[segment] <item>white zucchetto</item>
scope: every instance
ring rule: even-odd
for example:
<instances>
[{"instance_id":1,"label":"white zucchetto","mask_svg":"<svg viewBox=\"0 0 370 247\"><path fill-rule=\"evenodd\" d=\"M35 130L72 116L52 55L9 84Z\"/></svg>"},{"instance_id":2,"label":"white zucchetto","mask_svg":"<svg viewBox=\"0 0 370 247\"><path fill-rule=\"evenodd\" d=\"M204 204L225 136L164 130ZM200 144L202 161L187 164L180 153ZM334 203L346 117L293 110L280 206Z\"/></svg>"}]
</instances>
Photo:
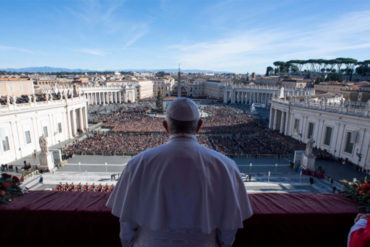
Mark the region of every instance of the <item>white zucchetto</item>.
<instances>
[{"instance_id":1,"label":"white zucchetto","mask_svg":"<svg viewBox=\"0 0 370 247\"><path fill-rule=\"evenodd\" d=\"M174 120L179 121L191 121L198 120L200 116L197 104L192 100L187 98L181 97L180 97L170 103L166 110L166 116Z\"/></svg>"}]
</instances>

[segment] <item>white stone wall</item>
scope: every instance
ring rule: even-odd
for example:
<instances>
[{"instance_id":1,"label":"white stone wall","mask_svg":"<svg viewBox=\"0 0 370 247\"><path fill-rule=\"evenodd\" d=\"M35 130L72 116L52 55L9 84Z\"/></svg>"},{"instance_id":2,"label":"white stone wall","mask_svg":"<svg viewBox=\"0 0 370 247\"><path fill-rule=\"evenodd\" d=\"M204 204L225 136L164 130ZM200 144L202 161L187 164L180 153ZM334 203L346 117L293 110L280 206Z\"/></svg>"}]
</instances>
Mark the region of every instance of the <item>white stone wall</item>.
<instances>
[{"instance_id":1,"label":"white stone wall","mask_svg":"<svg viewBox=\"0 0 370 247\"><path fill-rule=\"evenodd\" d=\"M43 135L46 126L48 135L47 137L48 145L52 146L69 139L76 135L79 127L83 132L88 128L87 113L87 106L86 97L82 97L64 100L50 101L11 105L0 106L0 155L1 159L0 163L7 163L23 157L32 154L34 150L40 151L39 142L39 137ZM26 131L30 132L30 143L26 143ZM6 138L9 145L9 150L6 150ZM59 132L59 124L61 124L61 132Z\"/></svg>"},{"instance_id":2,"label":"white stone wall","mask_svg":"<svg viewBox=\"0 0 370 247\"><path fill-rule=\"evenodd\" d=\"M321 108L302 103L298 104L290 103L283 100L273 100L270 112L270 122L269 127L280 131L280 133L290 136L305 143L309 140L308 135L309 125L310 121L314 126L312 138L315 142L314 146L327 151L336 157L346 159L366 169L370 169L370 111L369 107L362 110L354 110L353 112L349 109L336 109ZM353 135L358 137L353 139L353 148L351 153L345 151L347 140L347 135L350 131ZM327 127L332 127L332 132L330 139L330 144L326 146L325 141L326 131ZM299 121L298 129L295 132L295 120Z\"/></svg>"},{"instance_id":3,"label":"white stone wall","mask_svg":"<svg viewBox=\"0 0 370 247\"><path fill-rule=\"evenodd\" d=\"M203 82L203 93L206 97L218 99L223 99L225 86L223 83L209 82Z\"/></svg>"},{"instance_id":4,"label":"white stone wall","mask_svg":"<svg viewBox=\"0 0 370 247\"><path fill-rule=\"evenodd\" d=\"M149 98L153 97L154 90L153 89L153 81L140 81L139 83L138 81L139 91L138 99L142 99Z\"/></svg>"}]
</instances>

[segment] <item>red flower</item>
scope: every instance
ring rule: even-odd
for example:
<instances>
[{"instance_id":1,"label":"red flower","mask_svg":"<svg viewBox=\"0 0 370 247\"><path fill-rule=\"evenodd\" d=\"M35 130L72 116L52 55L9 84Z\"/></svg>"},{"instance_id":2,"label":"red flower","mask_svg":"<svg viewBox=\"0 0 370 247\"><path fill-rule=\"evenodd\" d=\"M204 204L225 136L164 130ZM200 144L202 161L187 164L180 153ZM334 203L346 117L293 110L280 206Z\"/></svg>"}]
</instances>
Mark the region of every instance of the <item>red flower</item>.
<instances>
[{"instance_id":1,"label":"red flower","mask_svg":"<svg viewBox=\"0 0 370 247\"><path fill-rule=\"evenodd\" d=\"M4 190L0 190L0 197L4 197L6 195L6 191Z\"/></svg>"},{"instance_id":2,"label":"red flower","mask_svg":"<svg viewBox=\"0 0 370 247\"><path fill-rule=\"evenodd\" d=\"M370 189L370 184L368 183L364 183L360 185L360 189L364 191L365 191L369 189Z\"/></svg>"},{"instance_id":3,"label":"red flower","mask_svg":"<svg viewBox=\"0 0 370 247\"><path fill-rule=\"evenodd\" d=\"M12 184L8 182L3 182L2 184L5 189L9 188L9 186L10 188Z\"/></svg>"},{"instance_id":4,"label":"red flower","mask_svg":"<svg viewBox=\"0 0 370 247\"><path fill-rule=\"evenodd\" d=\"M16 176L13 176L13 182L18 183L20 183L20 179Z\"/></svg>"},{"instance_id":5,"label":"red flower","mask_svg":"<svg viewBox=\"0 0 370 247\"><path fill-rule=\"evenodd\" d=\"M5 178L11 178L11 175L6 173L2 173L2 177Z\"/></svg>"}]
</instances>

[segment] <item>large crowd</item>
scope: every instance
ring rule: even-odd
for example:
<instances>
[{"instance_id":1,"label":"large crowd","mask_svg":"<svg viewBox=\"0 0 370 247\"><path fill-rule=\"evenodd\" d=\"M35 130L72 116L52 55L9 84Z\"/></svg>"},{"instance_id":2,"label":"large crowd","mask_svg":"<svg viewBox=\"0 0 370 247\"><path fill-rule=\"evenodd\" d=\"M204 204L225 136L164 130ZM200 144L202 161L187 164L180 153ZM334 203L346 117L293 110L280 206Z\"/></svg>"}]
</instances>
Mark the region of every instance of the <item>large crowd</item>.
<instances>
[{"instance_id":1,"label":"large crowd","mask_svg":"<svg viewBox=\"0 0 370 247\"><path fill-rule=\"evenodd\" d=\"M162 126L163 118L153 113L150 103L146 102L136 107L123 107L115 111L105 112L101 112L100 109L95 109L90 112L89 118L95 123L102 122L104 128L108 128L115 132L140 133L165 132ZM241 109L237 109L230 106L214 105L207 105L205 106L201 106L201 110L208 116L203 118L203 126L200 131L200 133L218 134L227 133L233 134L244 133L254 133L257 129L261 127L261 123L253 119Z\"/></svg>"},{"instance_id":2,"label":"large crowd","mask_svg":"<svg viewBox=\"0 0 370 247\"><path fill-rule=\"evenodd\" d=\"M208 148L213 149L231 157L256 155L261 156L291 156L294 150L303 150L305 145L292 138L280 134L275 131L269 130L263 121L253 118L241 109L239 109L219 104L210 104L206 105L201 105L200 108L204 115L203 120L203 126L197 136L198 142ZM158 146L167 142L168 136L162 125L163 117L158 116L153 113L151 105L154 102L144 102L133 105L125 105L120 107L96 108L90 111L94 122L103 122L103 127L111 130L104 133L95 133L62 149L64 157L70 157L74 154L91 155L134 155L144 150Z\"/></svg>"}]
</instances>

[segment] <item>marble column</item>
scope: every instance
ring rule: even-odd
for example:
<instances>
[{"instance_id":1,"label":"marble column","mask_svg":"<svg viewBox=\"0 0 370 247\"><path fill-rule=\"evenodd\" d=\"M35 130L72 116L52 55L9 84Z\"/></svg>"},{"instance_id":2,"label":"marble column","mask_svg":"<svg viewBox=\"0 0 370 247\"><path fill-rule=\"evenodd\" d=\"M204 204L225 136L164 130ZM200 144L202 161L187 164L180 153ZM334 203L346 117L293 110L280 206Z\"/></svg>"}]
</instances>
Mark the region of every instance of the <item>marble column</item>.
<instances>
[{"instance_id":1,"label":"marble column","mask_svg":"<svg viewBox=\"0 0 370 247\"><path fill-rule=\"evenodd\" d=\"M285 112L281 111L281 115L280 124L279 132L282 133L284 132L284 113Z\"/></svg>"},{"instance_id":2,"label":"marble column","mask_svg":"<svg viewBox=\"0 0 370 247\"><path fill-rule=\"evenodd\" d=\"M224 101L223 99L224 104L227 104L228 102L228 92L225 88L224 93Z\"/></svg>"},{"instance_id":3,"label":"marble column","mask_svg":"<svg viewBox=\"0 0 370 247\"><path fill-rule=\"evenodd\" d=\"M84 122L83 117L84 119L82 112L82 108L80 108L79 111L79 123L80 131L84 132Z\"/></svg>"},{"instance_id":4,"label":"marble column","mask_svg":"<svg viewBox=\"0 0 370 247\"><path fill-rule=\"evenodd\" d=\"M288 131L288 125L289 117L288 112L285 112L285 125L284 134L287 135Z\"/></svg>"},{"instance_id":5,"label":"marble column","mask_svg":"<svg viewBox=\"0 0 370 247\"><path fill-rule=\"evenodd\" d=\"M84 130L87 130L88 128L88 119L87 108L85 107L81 108L83 109L83 116Z\"/></svg>"},{"instance_id":6,"label":"marble column","mask_svg":"<svg viewBox=\"0 0 370 247\"><path fill-rule=\"evenodd\" d=\"M74 109L71 111L71 123L72 135L75 136L76 136L76 127L77 129L76 122L76 113Z\"/></svg>"},{"instance_id":7,"label":"marble column","mask_svg":"<svg viewBox=\"0 0 370 247\"><path fill-rule=\"evenodd\" d=\"M270 129L272 129L273 125L273 114L274 108L271 107L270 110L269 126Z\"/></svg>"}]
</instances>

